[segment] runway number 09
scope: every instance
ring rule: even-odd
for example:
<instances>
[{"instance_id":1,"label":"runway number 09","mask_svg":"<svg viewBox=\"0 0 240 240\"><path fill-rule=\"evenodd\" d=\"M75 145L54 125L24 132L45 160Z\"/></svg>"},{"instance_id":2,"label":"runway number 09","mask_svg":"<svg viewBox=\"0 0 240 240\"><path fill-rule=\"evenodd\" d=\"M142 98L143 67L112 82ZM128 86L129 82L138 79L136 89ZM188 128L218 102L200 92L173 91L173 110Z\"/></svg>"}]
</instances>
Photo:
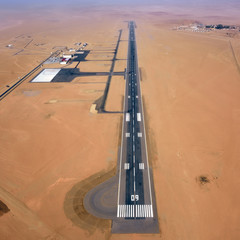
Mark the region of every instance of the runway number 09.
<instances>
[{"instance_id":1,"label":"runway number 09","mask_svg":"<svg viewBox=\"0 0 240 240\"><path fill-rule=\"evenodd\" d=\"M139 201L139 195L131 195L131 201Z\"/></svg>"}]
</instances>

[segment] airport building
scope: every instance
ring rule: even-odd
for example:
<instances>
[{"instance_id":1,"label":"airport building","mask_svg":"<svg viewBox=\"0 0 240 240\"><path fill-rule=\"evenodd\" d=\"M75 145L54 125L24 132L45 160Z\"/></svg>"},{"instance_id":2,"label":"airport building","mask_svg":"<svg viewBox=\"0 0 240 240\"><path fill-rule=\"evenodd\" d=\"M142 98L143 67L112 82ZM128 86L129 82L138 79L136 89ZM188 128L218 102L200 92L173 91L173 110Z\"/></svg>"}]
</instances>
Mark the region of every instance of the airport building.
<instances>
[{"instance_id":1,"label":"airport building","mask_svg":"<svg viewBox=\"0 0 240 240\"><path fill-rule=\"evenodd\" d=\"M73 56L74 55L68 54L63 54L62 58L60 62L60 64L64 64L62 65L69 63L71 60Z\"/></svg>"}]
</instances>

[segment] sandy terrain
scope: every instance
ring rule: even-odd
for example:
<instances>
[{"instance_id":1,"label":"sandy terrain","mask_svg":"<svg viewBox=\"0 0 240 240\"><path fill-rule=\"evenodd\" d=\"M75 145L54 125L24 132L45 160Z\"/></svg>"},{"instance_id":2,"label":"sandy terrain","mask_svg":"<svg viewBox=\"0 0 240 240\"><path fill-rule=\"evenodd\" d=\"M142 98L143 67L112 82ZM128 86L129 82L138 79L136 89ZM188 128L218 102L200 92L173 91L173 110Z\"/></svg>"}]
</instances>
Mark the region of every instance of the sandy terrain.
<instances>
[{"instance_id":1,"label":"sandy terrain","mask_svg":"<svg viewBox=\"0 0 240 240\"><path fill-rule=\"evenodd\" d=\"M3 56L0 61L0 88L15 81L19 75L24 75L50 54L55 46L64 46L73 47L75 42L89 42L89 49L107 49L115 46L119 29L123 29L122 39L126 41L128 34L127 24L122 21L134 18L137 23L137 37L139 64L141 68L143 96L148 137L149 158L153 169L156 197L161 235L112 235L110 232L111 222L93 218L79 208L80 219L75 213L67 212L66 199L79 186L79 195L83 195L86 189L107 176L114 174L119 144L119 132L121 128L121 114L93 114L89 112L92 103L102 95L107 77L90 77L78 78L70 83L29 83L29 78L8 96L0 102L0 199L10 210L0 214L0 239L131 239L198 240L227 239L236 240L240 238L240 195L238 191L240 166L239 162L240 100L239 102L240 76L238 63L240 63L240 46L238 38L229 38L223 33L191 33L172 31L174 25L199 20L183 12L173 15L174 9L150 7L136 8L132 16L131 9L122 7L121 11L108 7L85 12L80 15L76 11L69 17L61 18L61 13L46 14L42 21L38 15L33 22L28 21L31 16L24 18L19 26L12 26L1 30L0 46ZM113 76L105 110L116 112L121 111L124 88L123 77ZM93 62L89 61L79 64L80 71L109 71L110 61ZM222 18L215 13L198 11L200 21L217 21ZM120 45L118 59L125 59L127 55L127 42L123 41ZM115 71L123 71L127 63L122 60L116 63ZM99 53L98 55L89 55L88 59L107 59L108 55ZM232 18L222 17L229 23L240 23L233 13ZM4 47L10 43L14 45L12 49ZM24 48L32 38L33 42ZM91 14L93 21L88 21ZM13 55L23 49L22 53Z\"/></svg>"},{"instance_id":2,"label":"sandy terrain","mask_svg":"<svg viewBox=\"0 0 240 240\"><path fill-rule=\"evenodd\" d=\"M239 225L240 221L239 216L240 210L238 206L239 194L237 195L239 166L238 161L239 151L237 150L239 125L239 98L240 76L230 47L229 40L233 43L237 56L239 56L239 45L236 40L209 34L176 33L165 30L158 26L151 26L146 30L139 20L139 33L142 38L139 42L140 54L140 64L144 69L146 74L142 86L147 115L149 139L154 169L154 179L158 204L158 210L163 239L236 239L240 238ZM154 64L148 64L153 59L155 60ZM154 46L154 48L145 47L143 46Z\"/></svg>"}]
</instances>

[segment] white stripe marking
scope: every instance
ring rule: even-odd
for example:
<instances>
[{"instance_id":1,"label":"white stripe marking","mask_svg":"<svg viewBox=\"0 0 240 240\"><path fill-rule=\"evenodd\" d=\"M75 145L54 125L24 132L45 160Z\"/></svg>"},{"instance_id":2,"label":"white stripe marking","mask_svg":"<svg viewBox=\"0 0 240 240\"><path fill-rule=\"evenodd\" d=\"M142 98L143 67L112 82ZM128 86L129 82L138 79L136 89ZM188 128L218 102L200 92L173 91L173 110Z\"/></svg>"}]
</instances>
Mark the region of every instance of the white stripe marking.
<instances>
[{"instance_id":1,"label":"white stripe marking","mask_svg":"<svg viewBox=\"0 0 240 240\"><path fill-rule=\"evenodd\" d=\"M129 163L125 163L124 165L124 169L127 170L129 170L130 166L130 164Z\"/></svg>"},{"instance_id":2,"label":"white stripe marking","mask_svg":"<svg viewBox=\"0 0 240 240\"><path fill-rule=\"evenodd\" d=\"M153 217L151 214L151 209L152 205L149 205L149 217Z\"/></svg>"},{"instance_id":3,"label":"white stripe marking","mask_svg":"<svg viewBox=\"0 0 240 240\"><path fill-rule=\"evenodd\" d=\"M137 113L137 121L139 121L140 123L141 119L141 113Z\"/></svg>"},{"instance_id":4,"label":"white stripe marking","mask_svg":"<svg viewBox=\"0 0 240 240\"><path fill-rule=\"evenodd\" d=\"M126 122L129 122L130 120L130 114L128 113L126 113Z\"/></svg>"},{"instance_id":5,"label":"white stripe marking","mask_svg":"<svg viewBox=\"0 0 240 240\"><path fill-rule=\"evenodd\" d=\"M122 205L120 205L120 217L122 217Z\"/></svg>"},{"instance_id":6,"label":"white stripe marking","mask_svg":"<svg viewBox=\"0 0 240 240\"><path fill-rule=\"evenodd\" d=\"M153 217L153 209L151 204L151 217Z\"/></svg>"},{"instance_id":7,"label":"white stripe marking","mask_svg":"<svg viewBox=\"0 0 240 240\"><path fill-rule=\"evenodd\" d=\"M140 170L144 170L144 163L139 163L139 168Z\"/></svg>"}]
</instances>

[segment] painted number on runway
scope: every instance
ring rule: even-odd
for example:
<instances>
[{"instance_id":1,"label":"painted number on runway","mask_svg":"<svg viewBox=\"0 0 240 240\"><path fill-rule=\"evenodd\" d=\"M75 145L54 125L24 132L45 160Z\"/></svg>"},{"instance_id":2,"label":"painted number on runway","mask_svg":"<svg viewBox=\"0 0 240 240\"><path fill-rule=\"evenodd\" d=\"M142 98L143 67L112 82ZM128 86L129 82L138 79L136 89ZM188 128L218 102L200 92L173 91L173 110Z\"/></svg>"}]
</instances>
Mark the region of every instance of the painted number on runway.
<instances>
[{"instance_id":1,"label":"painted number on runway","mask_svg":"<svg viewBox=\"0 0 240 240\"><path fill-rule=\"evenodd\" d=\"M139 201L139 195L131 195L131 201Z\"/></svg>"}]
</instances>

